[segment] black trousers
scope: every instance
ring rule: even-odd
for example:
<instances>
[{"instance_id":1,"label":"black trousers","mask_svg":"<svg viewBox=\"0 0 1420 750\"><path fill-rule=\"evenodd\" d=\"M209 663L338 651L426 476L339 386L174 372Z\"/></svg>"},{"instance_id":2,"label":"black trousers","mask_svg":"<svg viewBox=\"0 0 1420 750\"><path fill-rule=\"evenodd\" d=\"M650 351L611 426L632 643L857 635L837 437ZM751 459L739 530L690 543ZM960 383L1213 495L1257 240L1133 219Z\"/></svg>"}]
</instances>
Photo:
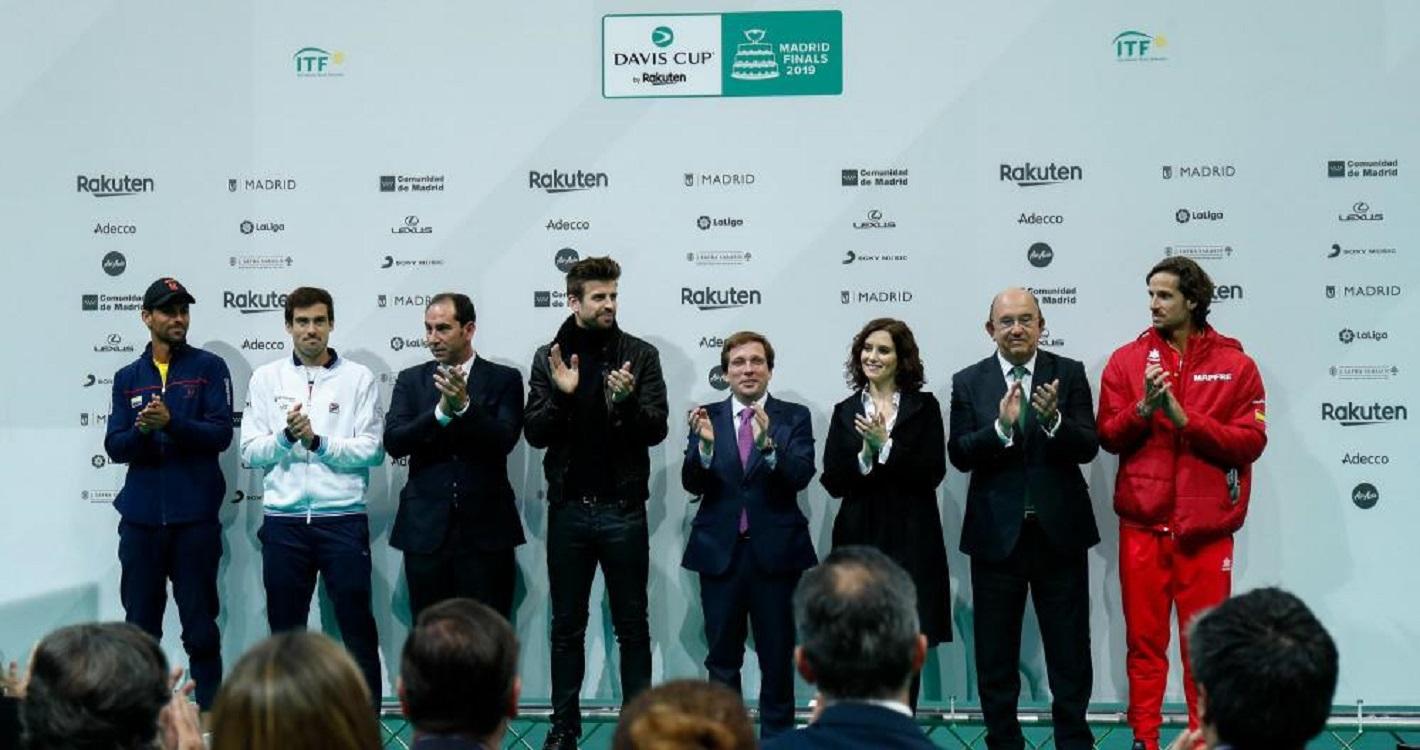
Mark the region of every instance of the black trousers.
<instances>
[{"instance_id":1,"label":"black trousers","mask_svg":"<svg viewBox=\"0 0 1420 750\"><path fill-rule=\"evenodd\" d=\"M1023 750L1024 740L1016 714L1021 685L1019 663L1024 610L1028 591L1033 601L1040 627L1052 700L1055 746L1061 750L1090 750L1094 741L1085 719L1092 687L1092 669L1089 634L1088 568L1085 550L1057 553L1035 519L1027 519L1014 551L1003 561L992 562L973 557L970 564L975 611L975 649L979 691L990 750Z\"/></svg>"},{"instance_id":2,"label":"black trousers","mask_svg":"<svg viewBox=\"0 0 1420 750\"><path fill-rule=\"evenodd\" d=\"M515 548L491 550L478 549L466 543L477 531L456 523L451 525L441 548L431 553L404 552L405 574L408 587L411 613L415 620L426 607L450 598L471 598L496 610L511 623L516 573Z\"/></svg>"},{"instance_id":3,"label":"black trousers","mask_svg":"<svg viewBox=\"0 0 1420 750\"><path fill-rule=\"evenodd\" d=\"M316 518L266 516L258 535L262 545L263 574L269 627L275 633L306 628L318 573L332 603L342 642L364 675L374 705L378 706L383 695L378 650L378 636L371 606L372 592L368 518L363 514Z\"/></svg>"},{"instance_id":4,"label":"black trousers","mask_svg":"<svg viewBox=\"0 0 1420 750\"><path fill-rule=\"evenodd\" d=\"M216 622L219 611L217 583L218 569L223 549L221 527L217 521L163 526L149 526L121 521L118 528L119 538L118 556L121 566L120 596L127 620L161 641L163 620L167 599L167 581L171 580L182 629L181 639L189 660L188 669L195 683L195 697L202 710L209 710L214 702L222 677L219 629Z\"/></svg>"},{"instance_id":5,"label":"black trousers","mask_svg":"<svg viewBox=\"0 0 1420 750\"><path fill-rule=\"evenodd\" d=\"M547 558L552 613L551 632L551 686L554 729L581 732L579 696L585 671L585 633L589 615L588 600L597 567L602 567L614 630L620 651L620 670L623 706L650 685L652 667L648 615L649 544L645 507L641 502L590 504L563 500L549 507Z\"/></svg>"},{"instance_id":6,"label":"black trousers","mask_svg":"<svg viewBox=\"0 0 1420 750\"><path fill-rule=\"evenodd\" d=\"M700 575L701 595L708 649L705 663L710 679L741 693L741 674L747 636L752 629L762 678L759 699L761 738L768 739L793 729L794 714L793 652L795 641L795 629L791 601L802 572L768 573L757 564L747 538L737 542L729 569L721 575Z\"/></svg>"}]
</instances>

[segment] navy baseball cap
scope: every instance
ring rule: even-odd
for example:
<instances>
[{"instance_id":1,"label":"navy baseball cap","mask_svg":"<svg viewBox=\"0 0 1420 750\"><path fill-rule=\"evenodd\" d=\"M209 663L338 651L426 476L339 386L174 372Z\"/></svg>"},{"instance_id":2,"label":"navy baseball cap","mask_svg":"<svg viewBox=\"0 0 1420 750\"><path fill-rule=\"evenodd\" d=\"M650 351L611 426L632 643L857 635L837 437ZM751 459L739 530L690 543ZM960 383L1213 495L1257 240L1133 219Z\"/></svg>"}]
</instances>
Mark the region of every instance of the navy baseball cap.
<instances>
[{"instance_id":1,"label":"navy baseball cap","mask_svg":"<svg viewBox=\"0 0 1420 750\"><path fill-rule=\"evenodd\" d=\"M175 303L195 304L195 299L180 282L170 277L163 277L153 282L146 291L143 297L142 308L146 310L151 310Z\"/></svg>"}]
</instances>

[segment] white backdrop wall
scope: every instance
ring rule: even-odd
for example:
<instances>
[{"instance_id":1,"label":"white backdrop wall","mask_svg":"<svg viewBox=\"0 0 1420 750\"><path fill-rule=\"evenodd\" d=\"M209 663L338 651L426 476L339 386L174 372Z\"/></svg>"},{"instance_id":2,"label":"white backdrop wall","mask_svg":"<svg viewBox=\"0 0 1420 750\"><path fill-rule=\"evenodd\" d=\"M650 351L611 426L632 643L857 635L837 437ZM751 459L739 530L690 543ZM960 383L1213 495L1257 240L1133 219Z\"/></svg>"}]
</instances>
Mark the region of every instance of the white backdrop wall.
<instances>
[{"instance_id":1,"label":"white backdrop wall","mask_svg":"<svg viewBox=\"0 0 1420 750\"><path fill-rule=\"evenodd\" d=\"M66 622L120 618L113 497L125 470L101 460L111 375L147 342L133 299L158 275L178 276L196 295L190 339L228 360L240 402L253 367L290 350L273 297L305 283L329 288L336 298L335 348L377 372L386 404L396 371L422 361L422 300L441 290L468 291L478 304L478 352L526 372L532 352L565 317L557 253L611 254L623 263L621 325L659 346L672 401L672 437L653 450L651 614L657 678L700 674L705 653L696 579L678 566L692 509L677 481L685 408L726 395L710 386L720 337L743 327L765 331L780 351L773 392L810 405L820 449L832 404L846 395L841 370L851 336L871 316L901 316L916 329L933 390L945 405L951 373L992 351L982 326L992 293L1010 284L1045 290L1049 347L1085 362L1095 389L1107 354L1148 325L1142 273L1167 252L1195 255L1225 289L1212 320L1257 358L1269 391L1269 446L1257 469L1252 513L1238 540L1237 588L1277 583L1303 595L1337 636L1343 657L1338 703L1418 705L1415 426L1408 418L1418 357L1407 325L1416 311L1420 5L1394 0L1347 3L982 2L662 3L260 2L231 5L7 2L0 13L0 197L5 266L0 458L5 479L0 534L0 651L18 658L41 633ZM603 97L604 14L841 10L841 95L619 99ZM228 663L266 632L257 543L260 477L240 464L228 451L221 624ZM526 695L547 695L548 620L541 452L519 445L509 463L531 542L520 549L517 611ZM1116 461L1104 454L1086 469L1104 541L1090 553L1096 701L1121 702L1126 692L1111 490ZM956 641L935 651L924 697L974 704L971 590L957 545L967 478L952 471L939 498L951 555ZM400 558L386 543L405 467L392 463L374 472L369 496L377 617L389 684L409 618ZM597 585L586 695L616 698L614 642ZM555 194L530 186L530 171L605 174L598 188ZM1079 168L1076 180L1022 188L1000 170L1029 164ZM816 484L800 498L822 553L837 506ZM1022 662L1028 700L1048 700L1033 616ZM724 290L752 290L752 304L709 311L683 301L684 290ZM151 179L137 195L100 197L79 188L79 177ZM1349 426L1324 416L1345 405L1392 407L1378 424ZM847 170L904 170L905 184L844 186ZM381 176L436 178L381 192ZM170 607L165 647L179 657L177 617ZM1366 177L1348 162L1386 162Z\"/></svg>"}]
</instances>

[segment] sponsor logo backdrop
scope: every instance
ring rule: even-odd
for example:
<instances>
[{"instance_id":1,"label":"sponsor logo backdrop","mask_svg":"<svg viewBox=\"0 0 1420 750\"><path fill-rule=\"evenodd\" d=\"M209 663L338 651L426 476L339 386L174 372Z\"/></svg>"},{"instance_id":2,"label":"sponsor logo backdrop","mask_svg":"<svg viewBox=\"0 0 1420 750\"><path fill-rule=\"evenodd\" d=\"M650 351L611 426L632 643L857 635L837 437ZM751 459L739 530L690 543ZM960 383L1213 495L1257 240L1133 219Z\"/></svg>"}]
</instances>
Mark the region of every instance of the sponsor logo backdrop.
<instances>
[{"instance_id":1,"label":"sponsor logo backdrop","mask_svg":"<svg viewBox=\"0 0 1420 750\"><path fill-rule=\"evenodd\" d=\"M264 0L197 12L172 3L92 15L39 6L4 23L7 95L0 106L0 214L8 235L1 444L5 496L0 547L0 651L21 656L43 631L74 620L120 618L113 497L126 471L101 455L111 373L143 347L137 297L154 277L174 274L196 295L190 339L228 360L239 405L254 366L290 352L279 311L281 296L300 283L328 287L336 299L335 348L376 371L386 404L395 372L423 361L421 300L444 288L470 292L479 307L478 351L522 370L567 314L560 269L575 257L609 253L622 261L621 324L659 347L672 400L671 438L651 451L652 616L656 678L704 674L697 579L678 567L693 507L678 483L684 411L696 402L725 397L715 341L742 327L764 331L779 350L774 393L810 405L820 450L851 337L869 317L895 315L913 325L928 365L929 387L947 404L950 373L992 352L981 325L992 293L1013 284L1042 294L1049 346L1085 362L1095 386L1108 353L1148 325L1143 271L1166 254L1199 258L1220 285L1213 321L1257 357L1269 390L1270 439L1234 570L1238 589L1277 583L1301 593L1336 634L1345 657L1337 703L1420 704L1411 674L1420 610L1412 591L1420 483L1414 471L1416 346L1403 323L1416 313L1417 79L1414 35L1374 33L1420 24L1415 8L1371 0L1302 14L1279 0L1178 11L1164 3L1112 6L840 2L758 10L834 11L834 16L723 15L719 37L702 33L704 7L676 6L677 17L602 20L601 15L655 9L570 3L400 9L356 1L336 13ZM257 539L262 484L231 449L222 459L228 482L221 624L228 663L266 632ZM520 548L517 612L526 696L547 695L546 515L540 453L520 443L509 461L530 543ZM1116 704L1126 697L1112 489L1116 460L1104 454L1086 468L1104 541L1090 553L1096 701ZM934 651L923 696L930 702L975 703L968 561L956 552L967 478L953 471L939 494L951 558L956 641ZM386 542L407 468L391 463L374 471L369 496L375 603L390 690L409 616L400 557ZM597 584L586 694L616 699L615 651ZM801 498L822 554L838 507L815 483ZM1043 659L1030 615L1023 661L1029 701L1047 701ZM719 77L723 99L616 97L693 93L703 76ZM616 53L666 54L669 63L603 64ZM1346 91L1342 101L1317 118L1315 90ZM180 656L176 612L170 607L164 647ZM160 45L130 30L170 28ZM747 660L746 693L757 692L757 668ZM1259 39L1288 39L1259 55ZM334 631L325 607L312 618Z\"/></svg>"}]
</instances>

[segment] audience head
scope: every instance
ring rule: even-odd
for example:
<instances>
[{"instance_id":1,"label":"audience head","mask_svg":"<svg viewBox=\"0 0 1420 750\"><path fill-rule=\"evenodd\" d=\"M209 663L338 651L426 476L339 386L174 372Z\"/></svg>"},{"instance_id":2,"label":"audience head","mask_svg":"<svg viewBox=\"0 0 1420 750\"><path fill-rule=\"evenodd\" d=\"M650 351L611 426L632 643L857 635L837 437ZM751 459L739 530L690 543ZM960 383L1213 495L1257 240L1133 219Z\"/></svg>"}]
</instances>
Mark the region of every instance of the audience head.
<instances>
[{"instance_id":1,"label":"audience head","mask_svg":"<svg viewBox=\"0 0 1420 750\"><path fill-rule=\"evenodd\" d=\"M63 627L43 637L33 653L26 697L19 708L28 748L33 750L102 748L107 749L152 748L157 731L159 714L171 697L166 658L154 639L137 627L126 623L94 623Z\"/></svg>"},{"instance_id":2,"label":"audience head","mask_svg":"<svg viewBox=\"0 0 1420 750\"><path fill-rule=\"evenodd\" d=\"M238 661L220 688L212 718L212 750L264 750L271 747L286 750L314 750L328 748L374 750L380 747L380 735L369 692L361 673L345 650L323 635L300 630L274 635L252 648Z\"/></svg>"},{"instance_id":3,"label":"audience head","mask_svg":"<svg viewBox=\"0 0 1420 750\"><path fill-rule=\"evenodd\" d=\"M919 633L915 587L905 571L880 551L865 546L848 546L835 549L822 563L806 572L795 590L793 601L800 642L794 657L800 673L829 699L882 699L905 700L909 679L920 669L926 653L926 638Z\"/></svg>"},{"instance_id":4,"label":"audience head","mask_svg":"<svg viewBox=\"0 0 1420 750\"><path fill-rule=\"evenodd\" d=\"M622 712L612 740L612 750L752 750L757 747L754 730L740 696L725 686L707 681L685 679L672 681L642 692Z\"/></svg>"},{"instance_id":5,"label":"audience head","mask_svg":"<svg viewBox=\"0 0 1420 750\"><path fill-rule=\"evenodd\" d=\"M447 599L422 611L404 644L398 691L405 715L419 732L462 735L483 740L503 730L506 720L516 716L521 683L517 673L518 642L509 623L497 611L470 599Z\"/></svg>"},{"instance_id":6,"label":"audience head","mask_svg":"<svg viewBox=\"0 0 1420 750\"><path fill-rule=\"evenodd\" d=\"M1276 588L1261 588L1229 599L1194 621L1189 638L1190 663L1199 694L1199 713L1208 745L1227 744L1238 750L1253 750L1261 748L1299 749L1320 732L1330 714L1338 673L1338 653L1332 638L1306 605L1293 595Z\"/></svg>"}]
</instances>

